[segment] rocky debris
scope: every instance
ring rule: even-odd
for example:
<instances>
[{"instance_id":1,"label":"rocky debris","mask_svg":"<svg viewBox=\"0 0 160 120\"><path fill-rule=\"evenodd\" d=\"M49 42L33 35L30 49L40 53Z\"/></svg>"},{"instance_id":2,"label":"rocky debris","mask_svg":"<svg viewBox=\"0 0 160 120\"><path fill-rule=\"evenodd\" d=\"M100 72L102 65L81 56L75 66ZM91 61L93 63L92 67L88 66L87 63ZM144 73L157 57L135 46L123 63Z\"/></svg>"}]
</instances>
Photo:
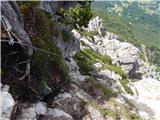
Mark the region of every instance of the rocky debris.
<instances>
[{"instance_id":1,"label":"rocky debris","mask_svg":"<svg viewBox=\"0 0 160 120\"><path fill-rule=\"evenodd\" d=\"M85 115L87 116L84 116L82 120L105 120L100 112L95 108L91 106L88 106L87 109L89 112L89 114Z\"/></svg>"},{"instance_id":2,"label":"rocky debris","mask_svg":"<svg viewBox=\"0 0 160 120\"><path fill-rule=\"evenodd\" d=\"M141 111L138 111L138 114L145 120L150 120L150 119L149 115L145 112Z\"/></svg>"},{"instance_id":3,"label":"rocky debris","mask_svg":"<svg viewBox=\"0 0 160 120\"><path fill-rule=\"evenodd\" d=\"M151 78L155 79L160 80L160 72L156 71L157 67L153 65L149 64L149 63L142 60L139 60L139 64L140 66L138 72L142 74L143 78Z\"/></svg>"},{"instance_id":4,"label":"rocky debris","mask_svg":"<svg viewBox=\"0 0 160 120\"><path fill-rule=\"evenodd\" d=\"M160 104L160 82L157 80L150 78L145 78L139 81L134 83L133 85L136 90L136 91L135 95L131 97L132 96L125 96L126 99L133 104L134 104L138 111L140 111L140 114L138 115L142 115L141 117L147 118L149 117L147 116L151 116L149 118L152 118L153 116L153 119L158 120L159 120L160 116L160 106L159 108Z\"/></svg>"},{"instance_id":5,"label":"rocky debris","mask_svg":"<svg viewBox=\"0 0 160 120\"><path fill-rule=\"evenodd\" d=\"M0 101L1 112L0 110L1 114L0 119L5 120L10 120L12 112L14 108L15 104L15 102L11 95L8 91L9 90L9 86L7 85L3 85L0 92L1 96Z\"/></svg>"},{"instance_id":6,"label":"rocky debris","mask_svg":"<svg viewBox=\"0 0 160 120\"><path fill-rule=\"evenodd\" d=\"M73 117L63 111L59 109L55 108L53 109L48 109L48 110L45 116L44 115L44 119L43 117L42 120L75 120L72 118Z\"/></svg>"},{"instance_id":7,"label":"rocky debris","mask_svg":"<svg viewBox=\"0 0 160 120\"><path fill-rule=\"evenodd\" d=\"M19 111L21 111L19 115L17 116L16 120L37 120L40 116L44 116L45 115L47 111L47 107L46 103L42 102L36 102L38 103L30 104L30 105L23 103L25 104L21 104L21 110Z\"/></svg>"},{"instance_id":8,"label":"rocky debris","mask_svg":"<svg viewBox=\"0 0 160 120\"><path fill-rule=\"evenodd\" d=\"M77 64L72 57L71 59L70 57L70 62L67 62L67 64L69 68L70 79L75 82L78 83L82 81L86 81L84 80L88 78L88 76L81 75L79 71L79 68Z\"/></svg>"},{"instance_id":9,"label":"rocky debris","mask_svg":"<svg viewBox=\"0 0 160 120\"><path fill-rule=\"evenodd\" d=\"M84 100L83 100L85 96L84 97L83 92L75 90L75 88L73 88L72 91L71 91L67 93L66 92L62 94L59 94L52 103L51 107L56 108L62 110L70 115L76 120L81 120L81 119L86 113L87 112L84 105ZM82 99L77 96L77 95L81 93Z\"/></svg>"},{"instance_id":10,"label":"rocky debris","mask_svg":"<svg viewBox=\"0 0 160 120\"><path fill-rule=\"evenodd\" d=\"M93 67L95 71L94 73L94 71L90 73L90 74L99 78L101 78L105 80L105 79L109 78L115 80L120 80L123 78L118 74L117 74L113 71L107 70L109 69L104 69L102 64L98 62L99 63L95 63L93 66Z\"/></svg>"},{"instance_id":11,"label":"rocky debris","mask_svg":"<svg viewBox=\"0 0 160 120\"><path fill-rule=\"evenodd\" d=\"M86 31L90 32L97 31L98 32L100 36L104 36L105 34L105 30L102 25L102 18L101 20L98 16L94 19L89 21L88 28L86 28Z\"/></svg>"}]
</instances>

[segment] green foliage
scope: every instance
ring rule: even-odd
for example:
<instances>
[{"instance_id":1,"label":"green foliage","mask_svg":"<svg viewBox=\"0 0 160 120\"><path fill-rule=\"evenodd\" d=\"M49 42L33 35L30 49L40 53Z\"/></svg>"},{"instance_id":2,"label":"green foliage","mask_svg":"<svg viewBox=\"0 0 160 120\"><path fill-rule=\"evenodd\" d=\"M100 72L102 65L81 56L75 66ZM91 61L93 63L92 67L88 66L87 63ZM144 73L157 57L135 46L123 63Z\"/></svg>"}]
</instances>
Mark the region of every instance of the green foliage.
<instances>
[{"instance_id":1,"label":"green foliage","mask_svg":"<svg viewBox=\"0 0 160 120\"><path fill-rule=\"evenodd\" d=\"M113 93L112 88L110 88L98 82L92 77L91 78L90 76L89 81L92 85L93 89L98 89L102 91L103 93L102 97L107 100L108 99L112 96L113 96Z\"/></svg>"},{"instance_id":2,"label":"green foliage","mask_svg":"<svg viewBox=\"0 0 160 120\"><path fill-rule=\"evenodd\" d=\"M80 72L83 74L89 74L89 71L91 71L93 67L92 66L93 64L99 61L101 61L107 64L110 64L111 62L111 61L110 57L106 55L105 57L105 55L101 55L92 51L93 50L87 49L83 49L85 50L81 51L74 56L74 58L78 65L80 69Z\"/></svg>"},{"instance_id":3,"label":"green foliage","mask_svg":"<svg viewBox=\"0 0 160 120\"><path fill-rule=\"evenodd\" d=\"M43 86L44 88L45 81L47 84L50 80L50 87L53 88L54 81L56 84L56 76L60 75L59 76L59 80L62 80L67 83L68 79L69 81L68 69L60 50L57 48L53 41L53 36L56 35L57 31L55 27L54 22L48 14L37 8L35 4L32 4L35 2L29 2L25 3L24 1L24 4L20 4L21 12L25 15L24 19L25 25L24 27L28 33L32 41L33 45L47 51L51 53L52 54L45 53L41 51L36 51L32 56L33 66L31 69L31 74L34 80L35 79L36 80L35 84L37 84L35 88L36 89L37 89L38 94L41 94L44 89Z\"/></svg>"},{"instance_id":4,"label":"green foliage","mask_svg":"<svg viewBox=\"0 0 160 120\"><path fill-rule=\"evenodd\" d=\"M19 4L21 11L23 14L27 14L30 10L38 6L39 2L40 1L22 1L24 2L20 1L17 1L18 5Z\"/></svg>"},{"instance_id":5,"label":"green foliage","mask_svg":"<svg viewBox=\"0 0 160 120\"><path fill-rule=\"evenodd\" d=\"M103 116L104 118L108 119L108 117L110 117L114 119L115 120L120 120L122 118L128 120L141 120L141 118L135 113L134 113L131 111L129 111L133 109L131 108L130 108L127 106L121 103L119 103L112 98L113 99L111 99L107 101L110 106L110 108L108 105L107 109L105 106L105 108L101 105L94 101L90 101L86 103L86 106L91 106L98 110ZM118 106L121 109L117 109Z\"/></svg>"},{"instance_id":6,"label":"green foliage","mask_svg":"<svg viewBox=\"0 0 160 120\"><path fill-rule=\"evenodd\" d=\"M112 71L113 71L118 74L124 78L127 78L127 75L122 71L120 67L117 66L112 64L111 62L111 58L110 57L106 55L102 55L95 52L89 49L83 49L85 50L81 51L74 56L74 60L75 59L77 63L80 68L80 72L83 74L89 74L89 70L90 72L93 68L93 66L92 65L97 62L101 62L106 68Z\"/></svg>"},{"instance_id":7,"label":"green foliage","mask_svg":"<svg viewBox=\"0 0 160 120\"><path fill-rule=\"evenodd\" d=\"M71 41L71 36L70 32L64 31L61 32L63 40L68 43L72 42Z\"/></svg>"},{"instance_id":8,"label":"green foliage","mask_svg":"<svg viewBox=\"0 0 160 120\"><path fill-rule=\"evenodd\" d=\"M160 67L157 67L156 72L160 72Z\"/></svg>"},{"instance_id":9,"label":"green foliage","mask_svg":"<svg viewBox=\"0 0 160 120\"><path fill-rule=\"evenodd\" d=\"M89 105L90 105L94 107L102 114L104 118L107 118L109 116L113 117L114 119L119 120L118 118L120 118L120 113L118 111L114 110L113 110L110 108L104 108L97 103L93 101L90 101L86 104Z\"/></svg>"},{"instance_id":10,"label":"green foliage","mask_svg":"<svg viewBox=\"0 0 160 120\"><path fill-rule=\"evenodd\" d=\"M123 78L127 78L126 72L125 74L124 71L118 66L111 64L110 65L106 65L106 68L112 71L113 71L118 74Z\"/></svg>"},{"instance_id":11,"label":"green foliage","mask_svg":"<svg viewBox=\"0 0 160 120\"><path fill-rule=\"evenodd\" d=\"M86 46L86 43L84 41L80 41L80 42L82 46Z\"/></svg>"},{"instance_id":12,"label":"green foliage","mask_svg":"<svg viewBox=\"0 0 160 120\"><path fill-rule=\"evenodd\" d=\"M90 49L85 49L84 52L89 55L89 57L93 59L97 59L106 64L111 64L111 58L110 57L106 55L102 55L95 52Z\"/></svg>"},{"instance_id":13,"label":"green foliage","mask_svg":"<svg viewBox=\"0 0 160 120\"><path fill-rule=\"evenodd\" d=\"M157 48L152 46L153 47L147 46L146 53L147 56L150 62L151 62L158 65L160 68L160 49Z\"/></svg>"},{"instance_id":14,"label":"green foliage","mask_svg":"<svg viewBox=\"0 0 160 120\"><path fill-rule=\"evenodd\" d=\"M75 6L76 7L71 7L67 10L64 10L62 7L60 11L59 11L62 16L62 19L61 17L60 22L67 24L73 24L76 28L80 29L80 27L85 26L87 25L89 20L90 20L91 16L92 16L90 10L90 2L85 1L81 2L79 2L81 3Z\"/></svg>"},{"instance_id":15,"label":"green foliage","mask_svg":"<svg viewBox=\"0 0 160 120\"><path fill-rule=\"evenodd\" d=\"M77 30L80 34L86 36L84 37L88 37L92 38L94 36L98 35L98 31L94 31L86 32L88 31Z\"/></svg>"},{"instance_id":16,"label":"green foliage","mask_svg":"<svg viewBox=\"0 0 160 120\"><path fill-rule=\"evenodd\" d=\"M130 120L140 120L140 117L136 115L138 114L131 112L130 111L127 115L127 116L129 119Z\"/></svg>"},{"instance_id":17,"label":"green foliage","mask_svg":"<svg viewBox=\"0 0 160 120\"><path fill-rule=\"evenodd\" d=\"M122 80L120 80L120 82L123 87L127 93L133 95L134 94L130 87L127 86L129 85L127 85L129 81L126 79Z\"/></svg>"},{"instance_id":18,"label":"green foliage","mask_svg":"<svg viewBox=\"0 0 160 120\"><path fill-rule=\"evenodd\" d=\"M143 52L139 52L139 58L145 61L145 56Z\"/></svg>"}]
</instances>

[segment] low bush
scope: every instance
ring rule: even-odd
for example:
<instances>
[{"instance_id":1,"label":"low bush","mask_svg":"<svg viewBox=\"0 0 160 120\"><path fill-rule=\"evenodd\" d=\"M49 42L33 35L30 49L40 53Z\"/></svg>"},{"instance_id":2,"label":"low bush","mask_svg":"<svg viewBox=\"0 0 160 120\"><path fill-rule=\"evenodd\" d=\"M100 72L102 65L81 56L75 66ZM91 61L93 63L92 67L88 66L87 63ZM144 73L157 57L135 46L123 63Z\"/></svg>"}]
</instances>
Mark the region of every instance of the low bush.
<instances>
[{"instance_id":1,"label":"low bush","mask_svg":"<svg viewBox=\"0 0 160 120\"><path fill-rule=\"evenodd\" d=\"M80 69L80 72L83 74L89 74L89 71L91 71L93 67L92 65L97 62L101 62L106 68L112 71L113 71L121 76L123 77L121 78L127 78L127 76L122 69L118 66L114 65L111 63L111 59L110 57L106 55L102 55L95 52L90 49L85 49L81 51L74 56L74 58L78 65Z\"/></svg>"},{"instance_id":2,"label":"low bush","mask_svg":"<svg viewBox=\"0 0 160 120\"><path fill-rule=\"evenodd\" d=\"M126 72L125 74L124 71L118 66L111 64L110 65L106 65L107 69L111 70L112 71L113 71L118 74L123 78L127 78Z\"/></svg>"},{"instance_id":3,"label":"low bush","mask_svg":"<svg viewBox=\"0 0 160 120\"><path fill-rule=\"evenodd\" d=\"M62 37L65 42L70 43L71 41L71 36L70 32L64 31L61 32Z\"/></svg>"},{"instance_id":4,"label":"low bush","mask_svg":"<svg viewBox=\"0 0 160 120\"><path fill-rule=\"evenodd\" d=\"M78 65L80 69L80 72L83 74L88 75L89 73L89 71L91 71L93 67L93 64L100 61L107 64L111 64L111 60L109 56L101 55L89 49L85 49L83 50L82 50L74 56L74 58Z\"/></svg>"},{"instance_id":5,"label":"low bush","mask_svg":"<svg viewBox=\"0 0 160 120\"><path fill-rule=\"evenodd\" d=\"M126 79L122 80L120 80L120 82L123 87L127 93L133 95L134 94L130 87L127 86L129 85L127 85L129 81Z\"/></svg>"}]
</instances>

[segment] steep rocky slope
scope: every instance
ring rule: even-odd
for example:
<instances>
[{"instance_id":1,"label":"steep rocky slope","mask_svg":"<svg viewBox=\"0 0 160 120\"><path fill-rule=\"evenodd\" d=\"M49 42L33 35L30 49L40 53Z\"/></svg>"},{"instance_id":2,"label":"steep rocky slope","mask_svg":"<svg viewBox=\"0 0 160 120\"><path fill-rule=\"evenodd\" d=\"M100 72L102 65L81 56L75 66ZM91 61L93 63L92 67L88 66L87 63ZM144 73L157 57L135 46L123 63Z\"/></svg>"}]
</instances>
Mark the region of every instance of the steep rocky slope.
<instances>
[{"instance_id":1,"label":"steep rocky slope","mask_svg":"<svg viewBox=\"0 0 160 120\"><path fill-rule=\"evenodd\" d=\"M50 53L44 54L37 50L28 57L21 56L27 51L33 47L18 45L10 45L3 43L2 46L2 54L5 58L2 58L3 69L1 88L1 119L10 120L82 120L154 120L159 120L160 108L159 110L160 102L160 72L158 72L156 66L142 60L140 56L141 54L139 49L129 43L119 41L119 37L109 32L103 27L102 20L98 17L97 17L89 21L88 27L83 27L78 31L73 24L65 24L62 22L57 22L59 17L64 17L57 13L59 8L67 9L74 6L79 3L73 2L43 2L31 4L26 4L10 2L3 2L4 6L2 14L5 19L4 20L11 28L11 34L15 41L21 40L22 44L24 40ZM30 76L20 81L18 78L21 74L16 73L28 68L23 66L17 67L16 64L22 61L20 60L26 61L26 59L31 67L29 74ZM22 20L21 12L26 15L24 21ZM38 26L30 25L33 21ZM15 51L17 51L17 53L10 57ZM30 12L35 13L30 17ZM6 11L10 13L8 17ZM64 31L68 34L64 36ZM47 18L51 15L52 19ZM8 67L6 63L9 63L9 69ZM18 68L14 74L15 68ZM53 20L56 24L52 24ZM55 29L52 31L52 26ZM67 37L69 33L70 37ZM32 62L35 64L32 66Z\"/></svg>"}]
</instances>

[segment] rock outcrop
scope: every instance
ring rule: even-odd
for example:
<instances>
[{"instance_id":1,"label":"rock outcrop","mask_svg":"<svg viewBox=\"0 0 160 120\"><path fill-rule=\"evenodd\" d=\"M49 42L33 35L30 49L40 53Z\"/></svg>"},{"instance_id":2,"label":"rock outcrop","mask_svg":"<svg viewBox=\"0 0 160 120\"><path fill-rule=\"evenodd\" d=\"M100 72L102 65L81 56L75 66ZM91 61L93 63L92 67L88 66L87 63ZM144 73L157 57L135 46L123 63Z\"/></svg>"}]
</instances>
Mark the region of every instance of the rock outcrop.
<instances>
[{"instance_id":1,"label":"rock outcrop","mask_svg":"<svg viewBox=\"0 0 160 120\"><path fill-rule=\"evenodd\" d=\"M158 120L160 118L159 114L160 110L159 105L160 107L160 81L155 80L155 79L150 78L146 78L141 80L137 82L136 81L133 85L134 90L135 88L135 95L133 97L129 96L125 96L127 100L133 104L134 104L138 111L139 111L139 115L145 119L153 119Z\"/></svg>"},{"instance_id":2,"label":"rock outcrop","mask_svg":"<svg viewBox=\"0 0 160 120\"><path fill-rule=\"evenodd\" d=\"M97 17L91 21L88 26L90 27L86 28L86 31L99 31L98 33L100 34L105 33L105 35L103 37L102 35L98 36L98 35L93 36L94 38L94 40L90 40L86 38L82 37L81 36L80 40L85 42L86 43L86 47L90 47L91 49L100 53L104 55L108 55L112 58L112 62L122 67L123 70L131 77L134 75L139 68L138 60L139 56L138 52L139 52L138 48L137 48L131 44L126 42L121 42L117 39L119 38L113 34L106 31L104 31L104 29L102 25L102 20L98 17Z\"/></svg>"},{"instance_id":3,"label":"rock outcrop","mask_svg":"<svg viewBox=\"0 0 160 120\"><path fill-rule=\"evenodd\" d=\"M59 48L61 57L66 60L57 58L60 62L62 60L68 66L66 71L69 75L70 81L69 87L63 87L64 78L64 74L61 74L62 71L57 68L60 66L56 66L54 72L47 71L52 79L47 79L49 81L34 80L29 77L29 82L27 90L32 90L33 94L37 95L37 99L33 102L14 100L9 92L9 86L5 85L1 86L1 104L0 104L2 113L0 118L6 120L14 119L17 120L86 120L122 120L134 118L134 119L139 120L139 116L145 120L153 119L154 120L159 120L160 116L160 81L155 79L160 79L160 73L156 71L156 66L150 64L140 59L139 54L140 50L132 44L125 42L121 42L117 36L107 31L103 28L102 21L99 17L97 17L90 21L87 28L81 28L85 31L77 32L73 27L73 25L65 25L62 23L57 23L55 26L58 31L65 32L71 36L65 41L62 35L54 36L52 42ZM32 45L31 41L23 27L23 22L20 11L15 2L2 2L2 14L6 22L9 26L12 36L14 36L15 40L22 42L26 42ZM53 20L57 22L60 16L58 12L62 8L66 9L75 6L77 2L61 1L41 1L37 8L41 9L51 15ZM94 52L93 53L87 54L90 59L97 59L93 62L88 62L91 66L91 70L82 75L80 71L80 66L73 56L80 51L87 48ZM25 55L31 56L33 51L31 47L20 46L28 53ZM34 88L44 90L42 98L38 95ZM80 33L86 32L94 35L88 36ZM53 95L52 92L51 87L57 91ZM62 82L62 90L57 84ZM105 55L110 57L108 61L104 57ZM35 81L36 83L43 82L40 84L34 84ZM13 98L18 98L14 94ZM129 103L134 104L131 107ZM96 56L100 55L101 59ZM122 74L126 74L125 78ZM51 86L55 84L55 88ZM20 83L15 85L22 85ZM55 62L55 58L52 62ZM11 88L13 84L10 84ZM28 96L23 95L27 98ZM136 80L132 78L136 78ZM14 83L14 81L10 82ZM133 94L129 93L133 92Z\"/></svg>"},{"instance_id":4,"label":"rock outcrop","mask_svg":"<svg viewBox=\"0 0 160 120\"><path fill-rule=\"evenodd\" d=\"M0 113L0 119L3 120L10 120L11 119L11 115L14 109L15 103L15 102L11 95L8 91L9 91L9 86L8 85L5 85L1 86L0 96L1 94L0 103L1 110Z\"/></svg>"},{"instance_id":5,"label":"rock outcrop","mask_svg":"<svg viewBox=\"0 0 160 120\"><path fill-rule=\"evenodd\" d=\"M37 102L37 103L29 105L25 104L21 104L21 113L17 116L16 117L17 120L37 120L40 116L44 116L46 114L47 110L47 108L46 103L41 102Z\"/></svg>"},{"instance_id":6,"label":"rock outcrop","mask_svg":"<svg viewBox=\"0 0 160 120\"><path fill-rule=\"evenodd\" d=\"M159 72L156 72L157 67L141 60L139 56L139 49L131 44L126 42L122 42L118 40L118 37L113 34L106 31L105 32L105 36L100 35L100 28L104 29L103 28L101 21L98 17L93 20L89 23L89 28L85 28L86 32L94 31L98 31L99 35L94 35L93 38L88 38L84 36L79 37L81 41L82 41L86 44L81 44L81 48L82 50L86 48L88 48L103 55L109 55L112 59L112 63L121 66L122 70L124 70L128 75L131 79L129 88L130 86L134 92L133 96L126 94L122 95L127 101L132 103L136 107L139 112L137 113L144 119L153 119L158 120L159 116L159 111L160 111L158 107L160 103L159 102L159 91L160 85L159 87L160 82L158 80L160 77ZM113 79L113 81L117 79L121 79L120 77L113 75L110 71L102 69L102 65L99 63L97 63L93 65L95 70L97 70L97 73L92 73L91 75L99 77L103 79L103 81L107 79L108 77ZM143 79L132 84L132 78L133 78ZM117 84L113 84L119 86L123 87L118 82ZM107 86L106 82L100 82Z\"/></svg>"},{"instance_id":7,"label":"rock outcrop","mask_svg":"<svg viewBox=\"0 0 160 120\"><path fill-rule=\"evenodd\" d=\"M2 12L2 16L5 21L6 23L7 21L7 24L8 28L11 33L16 39L17 40L21 43L25 43L25 44L32 45L32 43L28 35L24 29L23 26L24 28L23 24L24 25L21 13L18 6L16 2L12 1L8 2L10 1L4 1L6 2L2 2L2 9L1 7ZM27 55L31 56L33 52L33 48L29 46L28 46L24 47L24 48ZM25 46L23 44L21 45Z\"/></svg>"}]
</instances>

